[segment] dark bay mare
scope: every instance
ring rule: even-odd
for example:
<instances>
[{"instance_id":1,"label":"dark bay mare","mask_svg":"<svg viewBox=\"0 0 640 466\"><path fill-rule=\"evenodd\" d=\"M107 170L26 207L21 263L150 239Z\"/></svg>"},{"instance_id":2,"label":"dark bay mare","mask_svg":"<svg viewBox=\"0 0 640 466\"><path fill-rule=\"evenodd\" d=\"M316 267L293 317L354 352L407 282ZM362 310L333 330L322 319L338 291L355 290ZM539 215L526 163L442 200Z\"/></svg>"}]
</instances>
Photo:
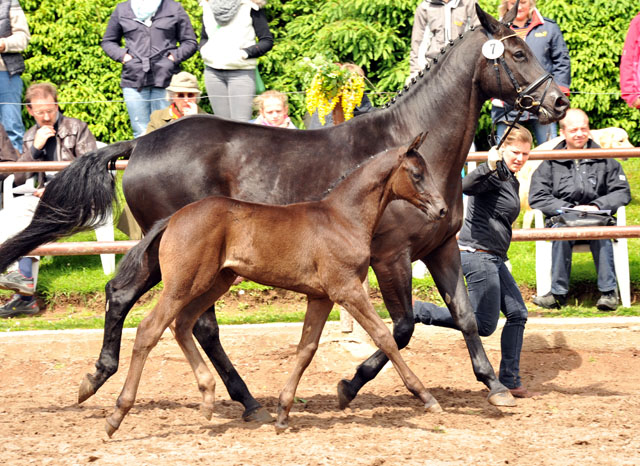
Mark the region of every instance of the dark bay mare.
<instances>
[{"instance_id":1,"label":"dark bay mare","mask_svg":"<svg viewBox=\"0 0 640 466\"><path fill-rule=\"evenodd\" d=\"M411 298L411 261L425 261L467 344L476 378L489 388L489 402L500 405L514 402L504 385L500 384L484 352L462 275L456 236L463 218L460 174L473 139L482 104L493 96L513 104L528 92L532 109L543 124L563 117L569 103L555 83L545 88L546 74L524 42L505 26L477 7L477 12L482 26L453 41L413 84L401 91L386 108L355 118L343 124L319 130L299 131L233 122L211 116L186 117L135 140L116 143L78 159L49 183L29 228L0 246L0 271L37 246L92 224L111 207L115 184L107 169L119 157L130 158L123 179L124 194L132 211L145 233L158 220L169 216L182 207L210 195L222 195L248 201L280 204L319 199L332 182L368 156L402 144L427 129L430 139L420 149L438 189L450 208L445 218L434 222L408 203L396 201L387 208L373 236L370 264L377 276L384 301L394 323L393 336L401 349L409 342L414 326ZM123 321L136 300L160 280L156 241L148 250L134 280L123 280L119 273L106 285L107 307L103 345L94 375L88 373L80 388L79 402L89 398L117 370ZM251 395L220 345L214 307L200 317L193 332L224 382L232 399L244 404L243 418L263 420L270 416ZM380 350L359 366L353 379L338 383L339 406L346 406L366 382L374 378L388 360ZM505 48L502 62L485 58L480 50L490 37L501 41ZM515 17L515 7L505 16L505 22Z\"/></svg>"},{"instance_id":2,"label":"dark bay mare","mask_svg":"<svg viewBox=\"0 0 640 466\"><path fill-rule=\"evenodd\" d=\"M416 150L422 143L425 135L419 135L411 145L382 152L359 166L322 200L296 203L283 206L247 202L219 196L212 196L185 206L168 219L159 221L136 247L132 249L120 265L122 276L134 278L147 249L160 237L159 262L164 286L155 309L138 325L129 372L113 413L107 418L105 427L109 436L113 435L134 403L146 358L169 325L175 321L174 335L191 366L203 397L201 411L208 420L213 415L215 380L196 347L192 334L197 319L227 291L239 274L255 282L299 292L307 295L307 309L294 369L279 398L276 430L281 431L287 429L289 414L300 379L315 354L324 325L334 304L339 303L357 320L391 361L409 390L422 401L429 412L440 412L440 406L405 363L390 332L376 312L362 286L369 267L371 242L374 231L387 205L395 199L404 199L422 211L429 222L445 217L447 209L428 172L424 160Z\"/></svg>"}]
</instances>

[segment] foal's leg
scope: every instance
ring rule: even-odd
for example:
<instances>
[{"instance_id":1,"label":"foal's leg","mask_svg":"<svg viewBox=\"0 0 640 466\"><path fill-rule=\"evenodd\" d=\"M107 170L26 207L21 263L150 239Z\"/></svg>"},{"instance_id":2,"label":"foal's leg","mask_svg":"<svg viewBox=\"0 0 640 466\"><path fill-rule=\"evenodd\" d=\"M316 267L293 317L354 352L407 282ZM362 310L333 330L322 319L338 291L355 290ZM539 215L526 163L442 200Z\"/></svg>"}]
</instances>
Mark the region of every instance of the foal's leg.
<instances>
[{"instance_id":1,"label":"foal's leg","mask_svg":"<svg viewBox=\"0 0 640 466\"><path fill-rule=\"evenodd\" d=\"M148 355L152 348L156 346L164 331L173 320L180 309L175 303L171 303L166 299L164 290L154 310L139 324L135 340L131 361L127 377L121 393L116 402L116 407L113 412L106 420L105 429L110 438L119 427L122 421L134 404L143 368ZM171 312L172 308L176 311Z\"/></svg>"},{"instance_id":2,"label":"foal's leg","mask_svg":"<svg viewBox=\"0 0 640 466\"><path fill-rule=\"evenodd\" d=\"M336 299L336 302L344 306L367 332L392 363L406 386L412 394L421 399L428 411L433 412L440 412L441 408L437 401L425 388L419 379L409 368L401 356L398 347L388 329L373 307L363 289L359 286L354 286L352 291L341 299Z\"/></svg>"},{"instance_id":3,"label":"foal's leg","mask_svg":"<svg viewBox=\"0 0 640 466\"><path fill-rule=\"evenodd\" d=\"M479 336L475 316L469 299L462 272L461 263L457 242L453 239L426 257L428 267L431 272L437 287L451 313L455 323L462 333L469 352L474 373L477 380L485 384L490 390L488 401L495 406L515 406L515 400L507 388L499 381L489 361Z\"/></svg>"},{"instance_id":4,"label":"foal's leg","mask_svg":"<svg viewBox=\"0 0 640 466\"><path fill-rule=\"evenodd\" d=\"M215 380L212 373L207 366L196 346L192 334L193 326L198 318L210 303L214 302L227 291L233 282L235 275L227 280L219 276L212 288L212 290L188 305L177 317L175 321L174 335L187 360L190 364L196 378L198 386L203 398L201 406L201 411L207 420L211 419L213 413L215 401Z\"/></svg>"},{"instance_id":5,"label":"foal's leg","mask_svg":"<svg viewBox=\"0 0 640 466\"><path fill-rule=\"evenodd\" d=\"M409 342L414 330L414 322L411 299L411 264L408 249L402 258L377 257L371 257L371 264L376 274L385 305L393 321L393 336L399 349L404 348ZM352 380L342 379L338 385L338 398L340 410L346 408L365 384L375 378L389 360L383 351L379 350L357 367L355 375Z\"/></svg>"},{"instance_id":6,"label":"foal's leg","mask_svg":"<svg viewBox=\"0 0 640 466\"><path fill-rule=\"evenodd\" d=\"M333 305L332 301L328 299L313 299L308 297L307 309L301 337L297 350L295 367L289 379L280 394L277 413L276 432L287 430L289 413L294 401L295 392L304 371L308 366L317 350L319 341L322 331Z\"/></svg>"}]
</instances>

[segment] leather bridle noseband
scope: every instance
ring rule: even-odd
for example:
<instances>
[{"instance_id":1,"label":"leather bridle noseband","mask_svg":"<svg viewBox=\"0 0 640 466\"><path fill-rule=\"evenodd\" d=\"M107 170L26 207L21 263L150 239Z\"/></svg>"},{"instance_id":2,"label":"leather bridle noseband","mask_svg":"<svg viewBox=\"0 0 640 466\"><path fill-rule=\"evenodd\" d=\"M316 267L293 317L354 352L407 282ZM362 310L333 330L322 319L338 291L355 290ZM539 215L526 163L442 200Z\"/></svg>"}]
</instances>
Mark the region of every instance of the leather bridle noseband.
<instances>
[{"instance_id":1,"label":"leather bridle noseband","mask_svg":"<svg viewBox=\"0 0 640 466\"><path fill-rule=\"evenodd\" d=\"M508 128L498 144L498 149L500 147L512 129L518 122L524 112L541 107L542 103L551 84L553 77L551 73L546 73L524 88L520 85L506 62L503 52L499 57L492 59L487 59L493 61L493 67L496 73L496 77L500 94L500 100L504 101L502 98L500 71L500 65L504 69L517 94L514 106L518 113L513 123L507 122ZM541 98L538 102L531 94L534 91L547 82ZM496 125L495 121L492 125L490 145L495 145L495 129ZM490 32L484 31L489 40L495 40ZM495 120L496 122L508 113L506 108L501 115ZM518 36L513 34L500 39L501 42L509 38Z\"/></svg>"}]
</instances>

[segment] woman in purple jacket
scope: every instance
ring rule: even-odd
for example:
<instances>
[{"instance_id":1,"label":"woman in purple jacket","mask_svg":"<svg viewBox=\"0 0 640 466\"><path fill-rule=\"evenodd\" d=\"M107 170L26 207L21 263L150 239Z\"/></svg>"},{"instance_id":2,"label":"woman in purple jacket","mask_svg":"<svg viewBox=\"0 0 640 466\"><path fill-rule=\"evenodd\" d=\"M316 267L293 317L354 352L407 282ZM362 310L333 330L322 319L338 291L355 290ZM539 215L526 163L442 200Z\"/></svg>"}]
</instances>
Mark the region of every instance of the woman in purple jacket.
<instances>
[{"instance_id":1,"label":"woman in purple jacket","mask_svg":"<svg viewBox=\"0 0 640 466\"><path fill-rule=\"evenodd\" d=\"M101 45L106 54L114 60L123 64L121 85L135 138L144 134L152 112L168 106L165 90L174 74L180 71L179 65L193 55L197 49L197 41L189 17L181 4L172 0L128 0L117 5L109 20ZM124 36L124 47L120 44Z\"/></svg>"}]
</instances>

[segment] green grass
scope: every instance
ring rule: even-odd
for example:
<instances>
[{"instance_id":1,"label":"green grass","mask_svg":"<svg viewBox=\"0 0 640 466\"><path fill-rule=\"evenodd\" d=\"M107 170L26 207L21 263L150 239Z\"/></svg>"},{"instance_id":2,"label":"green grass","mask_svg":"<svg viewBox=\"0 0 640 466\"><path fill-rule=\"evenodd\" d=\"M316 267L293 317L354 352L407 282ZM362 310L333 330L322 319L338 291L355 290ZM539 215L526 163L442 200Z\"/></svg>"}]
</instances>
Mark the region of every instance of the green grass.
<instances>
[{"instance_id":1,"label":"green grass","mask_svg":"<svg viewBox=\"0 0 640 466\"><path fill-rule=\"evenodd\" d=\"M103 328L104 320L94 312L86 311L87 308L95 308L97 301L102 298L105 286L110 277L103 274L99 256L59 256L42 258L38 286L38 294L45 303L54 303L62 298L72 301L64 315L56 314L55 319L44 313L35 317L23 317L8 319L0 319L0 331L46 329ZM640 315L640 304L634 304L628 309L620 308L613 313L598 311L594 306L598 297L595 268L590 254L574 254L571 281L571 290L569 304L559 311L542 310L528 302L531 315L576 317ZM217 315L221 324L280 322L293 322L302 321L304 316L304 306L297 312L286 311L273 302L262 305L257 309L247 309L246 313L226 313L224 299L218 303ZM535 244L531 242L513 242L509 254L514 277L520 286L535 290ZM627 207L627 225L640 225L640 203L637 196L640 191L640 159L636 158L621 162L631 185L632 201ZM629 261L632 292L640 288L640 239L629 239ZM413 280L413 287L415 299L428 300L444 305L430 277ZM135 327L153 306L153 300L147 304L134 307L125 321L126 327ZM233 288L248 293L263 291L266 287L250 282L244 282ZM62 241L95 241L95 235L92 231L75 235ZM372 289L378 288L376 277L371 271L369 276ZM3 303L11 297L11 292L0 291L0 299ZM383 305L377 312L385 319L389 315ZM125 235L116 230L116 240L127 240ZM331 320L338 320L338 310L333 310L330 316Z\"/></svg>"}]
</instances>

